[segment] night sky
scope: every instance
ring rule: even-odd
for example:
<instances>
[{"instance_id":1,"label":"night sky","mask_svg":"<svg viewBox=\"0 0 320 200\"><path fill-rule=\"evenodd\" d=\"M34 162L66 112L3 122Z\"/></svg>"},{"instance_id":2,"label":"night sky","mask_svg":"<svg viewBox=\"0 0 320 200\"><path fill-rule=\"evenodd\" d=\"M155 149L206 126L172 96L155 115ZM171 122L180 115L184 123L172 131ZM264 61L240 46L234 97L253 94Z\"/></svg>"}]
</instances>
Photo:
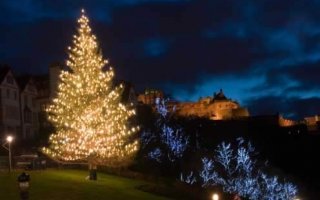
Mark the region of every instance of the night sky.
<instances>
[{"instance_id":1,"label":"night sky","mask_svg":"<svg viewBox=\"0 0 320 200\"><path fill-rule=\"evenodd\" d=\"M117 78L131 81L139 91L146 87L163 89L166 93L179 100L198 100L200 96L208 96L222 88L227 96L238 101L243 105L248 107L251 114L273 114L280 112L286 117L299 118L320 113L320 1L264 0L255 1L235 0L197 0L89 0L85 1L67 0L0 0L0 64L9 64L16 74L26 73L39 74L47 73L49 64L56 61L64 62L67 56L67 47L71 44L72 36L76 30L76 21L80 14L81 8L85 8L90 19L93 30L97 36L104 55L115 68Z\"/></svg>"}]
</instances>

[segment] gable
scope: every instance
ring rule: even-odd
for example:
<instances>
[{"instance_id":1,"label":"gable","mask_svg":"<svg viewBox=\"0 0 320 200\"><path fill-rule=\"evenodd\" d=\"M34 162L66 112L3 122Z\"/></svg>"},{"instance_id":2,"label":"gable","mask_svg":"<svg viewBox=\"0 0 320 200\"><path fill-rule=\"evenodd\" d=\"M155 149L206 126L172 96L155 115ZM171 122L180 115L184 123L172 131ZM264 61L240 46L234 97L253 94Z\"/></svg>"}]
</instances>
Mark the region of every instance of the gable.
<instances>
[{"instance_id":1,"label":"gable","mask_svg":"<svg viewBox=\"0 0 320 200\"><path fill-rule=\"evenodd\" d=\"M0 84L2 86L9 87L17 89L19 88L16 80L13 75L11 71L9 70L3 77Z\"/></svg>"},{"instance_id":2,"label":"gable","mask_svg":"<svg viewBox=\"0 0 320 200\"><path fill-rule=\"evenodd\" d=\"M29 80L24 88L25 89L21 92L29 93L35 95L37 95L37 92L36 85L35 85L33 80L31 79L29 79Z\"/></svg>"}]
</instances>

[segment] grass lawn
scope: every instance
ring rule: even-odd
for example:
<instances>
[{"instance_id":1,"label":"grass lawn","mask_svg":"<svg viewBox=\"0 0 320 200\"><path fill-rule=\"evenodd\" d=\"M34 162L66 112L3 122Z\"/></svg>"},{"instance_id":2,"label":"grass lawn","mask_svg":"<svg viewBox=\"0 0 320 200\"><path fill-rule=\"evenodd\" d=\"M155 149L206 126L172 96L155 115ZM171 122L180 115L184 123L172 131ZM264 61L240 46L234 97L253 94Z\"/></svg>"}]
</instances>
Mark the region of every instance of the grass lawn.
<instances>
[{"instance_id":1,"label":"grass lawn","mask_svg":"<svg viewBox=\"0 0 320 200\"><path fill-rule=\"evenodd\" d=\"M104 200L108 199L113 200L127 200L125 199L133 200L137 199L156 200L164 200L168 198L158 196L138 190L136 187L147 183L145 182L99 173L98 174L98 181L91 181L84 179L88 175L88 171L74 170L58 170L48 169L50 170L38 171L29 171L26 173L30 174L31 181L30 182L30 199L35 200ZM19 192L17 182L17 176L22 172L14 172L10 174L7 172L0 172L0 200L19 200Z\"/></svg>"}]
</instances>

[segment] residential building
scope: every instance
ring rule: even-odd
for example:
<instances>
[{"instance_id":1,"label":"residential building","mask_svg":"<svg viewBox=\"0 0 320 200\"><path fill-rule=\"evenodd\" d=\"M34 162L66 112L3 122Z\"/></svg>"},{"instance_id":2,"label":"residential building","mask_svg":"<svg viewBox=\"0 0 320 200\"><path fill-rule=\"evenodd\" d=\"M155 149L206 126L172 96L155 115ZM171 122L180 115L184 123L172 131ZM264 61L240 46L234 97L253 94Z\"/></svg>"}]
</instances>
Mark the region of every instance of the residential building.
<instances>
[{"instance_id":1,"label":"residential building","mask_svg":"<svg viewBox=\"0 0 320 200\"><path fill-rule=\"evenodd\" d=\"M39 108L37 100L37 91L36 86L33 79L29 76L25 76L23 77L19 77L18 76L17 81L20 87L20 93L19 97L20 101L20 112L21 118L20 122L22 138L25 139L31 139L35 137L38 133L39 125L38 112L39 114Z\"/></svg>"},{"instance_id":2,"label":"residential building","mask_svg":"<svg viewBox=\"0 0 320 200\"><path fill-rule=\"evenodd\" d=\"M16 80L13 75L11 71L8 67L4 67L0 69L0 133L3 135L11 134L12 135L18 135L21 131L20 107L19 96L20 96L19 91L19 87Z\"/></svg>"}]
</instances>

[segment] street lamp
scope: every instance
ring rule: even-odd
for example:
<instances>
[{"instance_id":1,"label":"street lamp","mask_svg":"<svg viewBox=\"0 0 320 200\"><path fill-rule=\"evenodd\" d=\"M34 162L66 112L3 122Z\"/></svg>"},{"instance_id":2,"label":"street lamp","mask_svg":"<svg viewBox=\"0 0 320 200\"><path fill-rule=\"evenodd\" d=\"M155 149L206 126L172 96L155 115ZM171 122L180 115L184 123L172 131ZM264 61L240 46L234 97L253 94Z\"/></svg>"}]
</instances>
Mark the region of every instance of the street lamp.
<instances>
[{"instance_id":1,"label":"street lamp","mask_svg":"<svg viewBox=\"0 0 320 200\"><path fill-rule=\"evenodd\" d=\"M6 139L8 143L11 143L13 140L13 138L10 134L9 137L8 135Z\"/></svg>"},{"instance_id":2,"label":"street lamp","mask_svg":"<svg viewBox=\"0 0 320 200\"><path fill-rule=\"evenodd\" d=\"M10 173L12 169L11 158L11 143L13 140L14 139L13 136L9 135L6 137L6 142L2 145L4 148L8 150L9 154L9 171ZM5 145L8 144L8 147Z\"/></svg>"},{"instance_id":3,"label":"street lamp","mask_svg":"<svg viewBox=\"0 0 320 200\"><path fill-rule=\"evenodd\" d=\"M212 200L219 200L219 195L216 193L215 192L212 196Z\"/></svg>"}]
</instances>

